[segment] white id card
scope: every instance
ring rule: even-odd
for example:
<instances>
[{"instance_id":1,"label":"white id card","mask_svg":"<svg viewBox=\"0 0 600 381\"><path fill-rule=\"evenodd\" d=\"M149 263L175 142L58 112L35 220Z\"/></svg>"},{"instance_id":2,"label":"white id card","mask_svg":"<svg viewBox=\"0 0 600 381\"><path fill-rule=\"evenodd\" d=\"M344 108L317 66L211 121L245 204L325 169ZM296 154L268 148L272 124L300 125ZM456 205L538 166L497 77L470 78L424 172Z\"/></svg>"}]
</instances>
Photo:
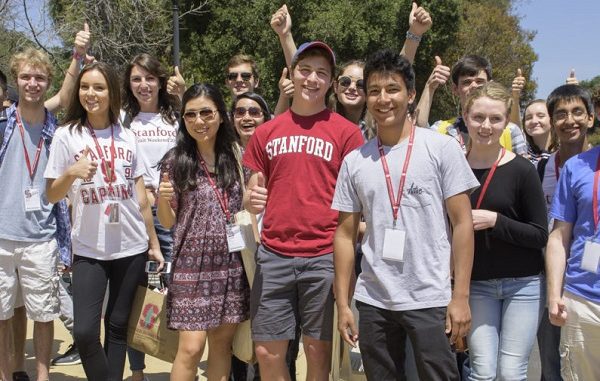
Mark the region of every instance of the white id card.
<instances>
[{"instance_id":1,"label":"white id card","mask_svg":"<svg viewBox=\"0 0 600 381\"><path fill-rule=\"evenodd\" d=\"M234 252L239 251L245 248L246 246L240 227L240 226L233 224L227 224L226 227L228 248L229 252Z\"/></svg>"},{"instance_id":2,"label":"white id card","mask_svg":"<svg viewBox=\"0 0 600 381\"><path fill-rule=\"evenodd\" d=\"M35 188L27 188L24 191L25 211L30 212L41 211L41 198L40 194L39 189Z\"/></svg>"},{"instance_id":3,"label":"white id card","mask_svg":"<svg viewBox=\"0 0 600 381\"><path fill-rule=\"evenodd\" d=\"M598 273L598 267L600 263L600 243L595 242L591 241L586 241L585 244L584 249L581 266L581 269L594 273Z\"/></svg>"},{"instance_id":4,"label":"white id card","mask_svg":"<svg viewBox=\"0 0 600 381\"><path fill-rule=\"evenodd\" d=\"M105 211L105 223L108 224L120 224L120 207L119 203L109 203Z\"/></svg>"},{"instance_id":5,"label":"white id card","mask_svg":"<svg viewBox=\"0 0 600 381\"><path fill-rule=\"evenodd\" d=\"M406 233L404 230L400 230L391 228L386 228L385 233L383 247L383 254L382 252L383 259L398 261L403 262L404 256L405 237Z\"/></svg>"}]
</instances>

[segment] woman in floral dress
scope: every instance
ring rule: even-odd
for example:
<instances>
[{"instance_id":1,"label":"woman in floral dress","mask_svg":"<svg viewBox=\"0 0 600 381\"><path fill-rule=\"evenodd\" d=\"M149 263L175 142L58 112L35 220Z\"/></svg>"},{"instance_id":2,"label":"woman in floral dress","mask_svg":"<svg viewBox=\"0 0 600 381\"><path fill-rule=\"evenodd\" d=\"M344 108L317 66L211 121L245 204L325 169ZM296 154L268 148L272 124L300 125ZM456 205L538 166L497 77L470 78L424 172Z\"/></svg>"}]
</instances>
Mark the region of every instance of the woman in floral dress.
<instances>
[{"instance_id":1,"label":"woman in floral dress","mask_svg":"<svg viewBox=\"0 0 600 381\"><path fill-rule=\"evenodd\" d=\"M168 152L161 164L161 180L159 188L158 218L163 226L174 228L173 267L172 279L167 298L168 328L180 330L179 348L172 369L171 380L193 380L207 340L210 348L207 376L209 380L225 379L229 376L232 341L237 324L248 318L249 302L249 288L240 255L238 242L228 239L227 231L235 228L232 224L233 217L242 207L242 194L239 165L236 159L237 139L220 92L213 85L197 84L188 89L183 96L182 119L180 125L185 127L178 130L176 146Z\"/></svg>"}]
</instances>

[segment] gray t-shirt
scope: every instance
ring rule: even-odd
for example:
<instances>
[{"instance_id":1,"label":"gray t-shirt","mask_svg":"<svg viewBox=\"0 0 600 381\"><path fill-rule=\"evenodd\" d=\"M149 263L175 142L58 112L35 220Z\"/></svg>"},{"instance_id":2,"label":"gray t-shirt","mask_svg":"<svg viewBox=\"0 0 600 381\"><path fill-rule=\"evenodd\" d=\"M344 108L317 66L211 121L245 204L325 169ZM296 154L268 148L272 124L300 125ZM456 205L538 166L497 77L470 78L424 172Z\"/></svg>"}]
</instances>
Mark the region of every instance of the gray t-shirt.
<instances>
[{"instance_id":1,"label":"gray t-shirt","mask_svg":"<svg viewBox=\"0 0 600 381\"><path fill-rule=\"evenodd\" d=\"M23 140L17 126L15 126L9 141L2 165L0 165L0 208L1 212L0 225L0 238L10 240L24 242L43 242L48 241L54 237L56 232L56 223L55 216L51 213L53 205L49 203L46 197L46 181L43 176L47 163L49 151L43 143L39 161L32 185L25 161L23 146ZM23 120L25 143L31 165L33 169L37 147L44 124L28 126ZM41 199L41 210L37 211L26 212L24 193L26 189L31 187L36 188L39 192Z\"/></svg>"},{"instance_id":2,"label":"gray t-shirt","mask_svg":"<svg viewBox=\"0 0 600 381\"><path fill-rule=\"evenodd\" d=\"M397 311L447 306L451 298L450 276L451 236L444 201L450 197L477 187L479 183L474 176L456 139L425 129L417 128L400 207L396 228L406 231L406 238L403 263L382 258L385 229L393 226L393 215L376 138L346 156L338 177L332 208L344 212L361 212L365 217L367 228L361 245L364 255L361 263L362 271L357 282L354 296L356 300L381 308ZM396 199L408 144L408 138L393 147L383 146L390 172Z\"/></svg>"}]
</instances>

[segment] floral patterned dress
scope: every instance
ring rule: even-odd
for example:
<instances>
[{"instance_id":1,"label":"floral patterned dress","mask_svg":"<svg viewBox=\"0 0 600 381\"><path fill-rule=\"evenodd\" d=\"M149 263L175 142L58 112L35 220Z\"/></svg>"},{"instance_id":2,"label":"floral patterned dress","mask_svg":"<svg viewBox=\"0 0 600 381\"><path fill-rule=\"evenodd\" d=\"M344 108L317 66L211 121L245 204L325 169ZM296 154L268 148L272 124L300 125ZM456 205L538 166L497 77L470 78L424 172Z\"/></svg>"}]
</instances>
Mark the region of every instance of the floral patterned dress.
<instances>
[{"instance_id":1,"label":"floral patterned dress","mask_svg":"<svg viewBox=\"0 0 600 381\"><path fill-rule=\"evenodd\" d=\"M187 331L209 330L228 323L239 323L247 319L249 314L249 287L239 251L229 254L226 235L226 218L218 199L208 180L206 173L201 168L197 174L197 186L195 190L176 194L171 204L175 214L172 279L168 290L167 301L167 312L168 328ZM227 189L228 208L232 216L241 209L242 199L240 184L237 182ZM169 178L174 179L173 168L168 161L161 171L169 173ZM215 175L211 174L212 178L216 181ZM219 187L221 194L224 190Z\"/></svg>"}]
</instances>

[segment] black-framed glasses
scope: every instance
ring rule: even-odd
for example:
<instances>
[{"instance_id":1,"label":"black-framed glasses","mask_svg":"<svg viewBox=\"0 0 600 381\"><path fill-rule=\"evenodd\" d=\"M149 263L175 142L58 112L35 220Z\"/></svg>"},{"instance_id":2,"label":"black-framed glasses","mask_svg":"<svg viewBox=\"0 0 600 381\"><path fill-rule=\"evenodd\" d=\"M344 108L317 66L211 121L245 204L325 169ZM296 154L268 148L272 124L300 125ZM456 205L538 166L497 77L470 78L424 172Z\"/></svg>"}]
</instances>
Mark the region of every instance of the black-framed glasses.
<instances>
[{"instance_id":1,"label":"black-framed glasses","mask_svg":"<svg viewBox=\"0 0 600 381\"><path fill-rule=\"evenodd\" d=\"M242 118L243 117L248 113L250 117L255 118L259 118L264 115L260 107L236 107L234 110L234 117L238 118Z\"/></svg>"},{"instance_id":2,"label":"black-framed glasses","mask_svg":"<svg viewBox=\"0 0 600 381\"><path fill-rule=\"evenodd\" d=\"M574 121L577 122L584 120L588 113L584 110L579 108L577 108L571 111L560 110L555 112L553 116L553 119L558 122L563 122L567 120L569 116L570 115L571 115Z\"/></svg>"},{"instance_id":3,"label":"black-framed glasses","mask_svg":"<svg viewBox=\"0 0 600 381\"><path fill-rule=\"evenodd\" d=\"M242 81L247 82L249 82L252 78L253 74L250 72L229 72L227 75L228 80L232 81L236 81L238 78L238 76L241 76Z\"/></svg>"},{"instance_id":4,"label":"black-framed glasses","mask_svg":"<svg viewBox=\"0 0 600 381\"><path fill-rule=\"evenodd\" d=\"M202 109L198 111L188 111L184 112L183 117L186 122L190 123L196 121L198 117L204 121L204 122L208 122L214 120L217 112L217 110L213 110L209 108L205 108L207 109Z\"/></svg>"},{"instance_id":5,"label":"black-framed glasses","mask_svg":"<svg viewBox=\"0 0 600 381\"><path fill-rule=\"evenodd\" d=\"M338 78L338 84L343 87L346 88L350 86L352 82L356 82L356 88L360 90L364 90L364 80L362 79L354 80L350 77L346 76L342 76Z\"/></svg>"}]
</instances>

